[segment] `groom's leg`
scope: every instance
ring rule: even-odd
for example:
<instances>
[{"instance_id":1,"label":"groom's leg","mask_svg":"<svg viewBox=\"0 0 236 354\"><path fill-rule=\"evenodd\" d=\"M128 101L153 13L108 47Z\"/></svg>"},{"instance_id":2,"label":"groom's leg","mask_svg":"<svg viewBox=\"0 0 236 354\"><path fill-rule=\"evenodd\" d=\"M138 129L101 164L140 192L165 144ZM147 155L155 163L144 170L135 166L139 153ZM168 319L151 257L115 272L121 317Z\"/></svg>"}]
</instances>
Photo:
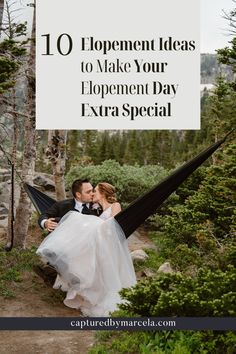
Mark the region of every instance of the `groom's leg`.
<instances>
[{"instance_id":1,"label":"groom's leg","mask_svg":"<svg viewBox=\"0 0 236 354\"><path fill-rule=\"evenodd\" d=\"M47 265L41 264L43 265L37 265L33 267L33 269L36 274L42 278L47 285L53 286L54 283L57 276L57 271L56 273L55 267L54 269L51 265Z\"/></svg>"}]
</instances>

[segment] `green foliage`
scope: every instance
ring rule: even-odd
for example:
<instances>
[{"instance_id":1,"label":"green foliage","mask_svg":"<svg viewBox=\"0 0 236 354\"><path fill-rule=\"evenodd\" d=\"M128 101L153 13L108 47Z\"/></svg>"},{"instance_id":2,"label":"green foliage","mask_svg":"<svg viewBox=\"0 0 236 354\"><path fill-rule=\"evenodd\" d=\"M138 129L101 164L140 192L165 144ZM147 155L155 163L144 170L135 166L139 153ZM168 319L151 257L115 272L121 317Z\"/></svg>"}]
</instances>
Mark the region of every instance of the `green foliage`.
<instances>
[{"instance_id":1,"label":"green foliage","mask_svg":"<svg viewBox=\"0 0 236 354\"><path fill-rule=\"evenodd\" d=\"M157 277L139 282L134 288L121 290L122 297L129 302L120 306L121 310L114 315L129 316L235 316L235 287L236 275L235 271L236 249L234 241L236 226L235 190L236 182L236 148L234 144L235 134L232 134L224 144L225 151L219 150L178 189L175 205L167 206L165 216L157 214L151 218L156 231L150 235L157 246L158 254L151 252L148 267L157 268L161 259L169 260L175 269L183 271L183 273L161 275ZM236 123L235 107L236 97L236 82L232 72L236 73L236 38L232 38L231 46L218 51L218 65L215 56L205 55L202 59L201 69L205 77L211 78L223 68L224 76L220 76L216 81L216 89L209 94L205 94L202 100L201 131L161 132L125 132L112 142L123 148L119 155L110 142L112 134L106 133L106 138L101 131L101 136L105 143L101 155L98 139L96 153L100 162L112 155L121 164L160 164L165 167L172 168L177 164L187 160L234 128ZM145 332L141 333L117 332L99 338L99 344L92 349L90 353L165 353L234 354L236 345L236 335L231 332L197 331L165 331L161 332ZM235 19L235 8L228 16L229 20ZM235 33L235 24L231 21Z\"/></svg>"},{"instance_id":2,"label":"green foliage","mask_svg":"<svg viewBox=\"0 0 236 354\"><path fill-rule=\"evenodd\" d=\"M23 46L21 42L11 39L5 39L4 41L0 43L0 54L10 57L13 60L26 54L26 48Z\"/></svg>"},{"instance_id":3,"label":"green foliage","mask_svg":"<svg viewBox=\"0 0 236 354\"><path fill-rule=\"evenodd\" d=\"M221 261L224 262L224 263L225 268L227 264L232 264L235 268L236 266L236 248L235 244L233 245L227 245L221 258Z\"/></svg>"},{"instance_id":4,"label":"green foliage","mask_svg":"<svg viewBox=\"0 0 236 354\"><path fill-rule=\"evenodd\" d=\"M95 185L99 182L105 181L111 183L116 187L118 196L121 202L125 204L130 202L144 193L161 180L167 175L167 171L160 166L154 166L150 165L141 167L137 165L133 166L124 165L122 166L117 162L113 160L108 160L99 165L93 165L73 167L71 168L66 177L66 184L69 188L73 181L78 178L87 178Z\"/></svg>"},{"instance_id":5,"label":"green foliage","mask_svg":"<svg viewBox=\"0 0 236 354\"><path fill-rule=\"evenodd\" d=\"M233 332L193 331L163 331L155 332L151 331L141 332L124 332L107 332L108 336L105 336L103 331L97 334L98 343L89 351L89 354L119 354L117 353L124 354L128 353L137 354L154 354L152 353L161 354L213 354L233 354L235 349L236 341L236 336Z\"/></svg>"},{"instance_id":6,"label":"green foliage","mask_svg":"<svg viewBox=\"0 0 236 354\"><path fill-rule=\"evenodd\" d=\"M166 168L175 168L178 164L182 163L192 157L211 144L215 139L219 139L235 125L235 93L230 84L222 77L218 79L216 90L212 93L208 95L204 95L204 104L202 108L202 115L201 119L202 125L199 131L129 131L86 131L78 132L72 131L68 133L68 153L67 170L74 165L79 163L85 157L89 158L93 164L98 165L104 161L110 159L115 160L121 164L134 165L160 165ZM205 163L209 165L211 159Z\"/></svg>"},{"instance_id":7,"label":"green foliage","mask_svg":"<svg viewBox=\"0 0 236 354\"><path fill-rule=\"evenodd\" d=\"M20 250L14 249L10 252L1 251L0 258L0 296L8 298L10 297L14 297L14 288L16 282L21 282L23 273L32 269L32 266L37 262L37 258L35 254L35 247L30 250Z\"/></svg>"},{"instance_id":8,"label":"green foliage","mask_svg":"<svg viewBox=\"0 0 236 354\"><path fill-rule=\"evenodd\" d=\"M166 168L175 168L177 164L183 163L183 161L192 157L202 148L206 147L211 142L206 134L205 128L201 131L151 131L72 131L68 132L67 153L68 151L67 171L73 166L81 163L85 157L93 164L98 165L104 161L110 159L115 160L121 164L134 165L160 165Z\"/></svg>"},{"instance_id":9,"label":"green foliage","mask_svg":"<svg viewBox=\"0 0 236 354\"><path fill-rule=\"evenodd\" d=\"M217 50L218 58L220 62L229 66L232 67L233 72L236 72L236 63L235 65L236 59L236 37L234 37L230 43L231 43L231 49L230 47L226 47L222 49Z\"/></svg>"},{"instance_id":10,"label":"green foliage","mask_svg":"<svg viewBox=\"0 0 236 354\"><path fill-rule=\"evenodd\" d=\"M2 30L7 38L10 40L12 40L18 37L26 36L27 34L27 22L20 23L14 22L11 15L9 16L12 18L8 18L8 19L10 23L6 24L3 27L2 25ZM7 3L6 5L8 5Z\"/></svg>"},{"instance_id":11,"label":"green foliage","mask_svg":"<svg viewBox=\"0 0 236 354\"><path fill-rule=\"evenodd\" d=\"M7 58L0 56L0 94L4 92L8 89L15 85L14 84L14 81L11 80L13 74L17 71L18 67L17 63Z\"/></svg>"},{"instance_id":12,"label":"green foliage","mask_svg":"<svg viewBox=\"0 0 236 354\"><path fill-rule=\"evenodd\" d=\"M95 347L90 350L88 354L103 354L107 353L111 354L122 353L127 353L134 354L139 352L139 348L141 343L145 343L147 341L148 337L145 332L132 333L126 332L118 332L112 333L108 331L108 335L104 337L104 333L98 334L97 336L99 340L99 344Z\"/></svg>"},{"instance_id":13,"label":"green foliage","mask_svg":"<svg viewBox=\"0 0 236 354\"><path fill-rule=\"evenodd\" d=\"M129 289L123 289L121 292L122 297L129 302L120 305L121 309L126 311L130 315L151 316L155 317L166 316L232 316L236 315L235 303L236 297L235 289L236 275L236 270L231 266L224 272L218 270L214 272L203 269L199 270L196 278L185 276L179 273L171 274L163 274L153 279L148 279L138 283L136 286Z\"/></svg>"},{"instance_id":14,"label":"green foliage","mask_svg":"<svg viewBox=\"0 0 236 354\"><path fill-rule=\"evenodd\" d=\"M5 298L13 298L15 297L15 293L12 291L8 289L1 283L0 284L0 296L4 297Z\"/></svg>"},{"instance_id":15,"label":"green foliage","mask_svg":"<svg viewBox=\"0 0 236 354\"><path fill-rule=\"evenodd\" d=\"M206 175L206 167L204 166L200 166L197 170L192 173L184 182L184 183L180 185L176 192L179 197L179 203L183 203L186 199L195 194Z\"/></svg>"},{"instance_id":16,"label":"green foliage","mask_svg":"<svg viewBox=\"0 0 236 354\"><path fill-rule=\"evenodd\" d=\"M141 262L134 263L135 267L135 270L143 270L147 269L153 271L151 272L156 272L162 263L166 260L164 257L160 256L156 250L150 249L145 249L146 254L147 252L148 257L147 259L140 263Z\"/></svg>"},{"instance_id":17,"label":"green foliage","mask_svg":"<svg viewBox=\"0 0 236 354\"><path fill-rule=\"evenodd\" d=\"M128 303L121 305L122 316L131 316L135 315L148 316L235 316L235 287L236 273L234 267L227 267L228 263L235 265L235 246L232 241L235 230L235 210L234 206L235 184L235 145L230 145L223 154L218 155L218 164L204 169L197 177L192 179L180 192L180 198L185 204L169 208L171 215L163 217L157 216L153 218L155 223L162 226L162 231L152 233L151 237L157 245L158 255L151 253L150 262L158 267L158 261L164 257L170 257L172 265L176 268L189 272L190 276L182 274L172 274L162 275L154 279L149 279L138 283L135 288L122 290L122 295ZM230 332L210 332L175 331L171 332L145 333L140 341L140 333L128 333L116 334L107 340L100 341L98 353L217 353L234 353L236 335ZM198 271L199 266L205 267ZM217 270L219 266L224 270ZM190 192L188 197L188 187Z\"/></svg>"},{"instance_id":18,"label":"green foliage","mask_svg":"<svg viewBox=\"0 0 236 354\"><path fill-rule=\"evenodd\" d=\"M193 266L191 267L196 266L198 267L202 265L202 260L200 252L198 248L190 247L189 248L187 244L183 244L181 243L172 251L171 256L171 262L176 270L183 270L188 271L188 267ZM190 270L193 271L193 269Z\"/></svg>"},{"instance_id":19,"label":"green foliage","mask_svg":"<svg viewBox=\"0 0 236 354\"><path fill-rule=\"evenodd\" d=\"M14 76L22 63L19 60L26 54L26 50L21 44L21 43L16 41L12 39L7 39L0 43L0 94L4 93L9 89L13 87L15 84Z\"/></svg>"},{"instance_id":20,"label":"green foliage","mask_svg":"<svg viewBox=\"0 0 236 354\"><path fill-rule=\"evenodd\" d=\"M216 87L212 94L208 98L203 111L202 114L203 127L205 126L207 136L212 140L221 137L225 133L229 132L236 124L235 109L236 90L232 86L232 82L226 82L223 77L219 77L216 82ZM233 140L233 135L229 138Z\"/></svg>"},{"instance_id":21,"label":"green foliage","mask_svg":"<svg viewBox=\"0 0 236 354\"><path fill-rule=\"evenodd\" d=\"M190 197L186 199L184 204L177 205L169 209L169 214L161 218L159 216L152 219L153 223L159 226L165 237L170 238L173 246L183 243L189 246L196 245L203 251L210 251L215 248L216 243L227 235L233 235L235 231L235 191L236 181L235 177L236 149L236 145L230 145L224 152L221 163L217 165L213 165L204 171L205 176L197 191L191 193Z\"/></svg>"},{"instance_id":22,"label":"green foliage","mask_svg":"<svg viewBox=\"0 0 236 354\"><path fill-rule=\"evenodd\" d=\"M8 270L4 273L6 274L2 274L1 277L2 280L16 281L17 282L21 281L21 279L20 272L13 268Z\"/></svg>"},{"instance_id":23,"label":"green foliage","mask_svg":"<svg viewBox=\"0 0 236 354\"><path fill-rule=\"evenodd\" d=\"M14 32L13 36L15 37L26 36L27 34L27 22L23 22L25 23L18 23L20 24L14 23L13 22L13 26L10 27L13 28L14 28Z\"/></svg>"}]
</instances>

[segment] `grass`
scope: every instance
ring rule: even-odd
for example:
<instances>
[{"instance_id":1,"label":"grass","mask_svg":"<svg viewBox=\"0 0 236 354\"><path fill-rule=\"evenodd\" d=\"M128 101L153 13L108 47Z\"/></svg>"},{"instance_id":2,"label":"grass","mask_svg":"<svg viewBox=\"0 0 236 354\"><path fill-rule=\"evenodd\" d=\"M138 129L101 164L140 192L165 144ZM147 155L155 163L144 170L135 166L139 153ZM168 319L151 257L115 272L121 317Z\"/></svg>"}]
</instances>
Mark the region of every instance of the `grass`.
<instances>
[{"instance_id":1,"label":"grass","mask_svg":"<svg viewBox=\"0 0 236 354\"><path fill-rule=\"evenodd\" d=\"M40 294L42 300L51 305L61 304L65 297L65 293L59 290L55 290L48 287L46 290L41 281L39 283L39 277L35 274L33 270L33 266L38 265L40 262L38 257L35 253L36 247L33 246L32 248L23 250L15 249L14 248L9 252L4 251L2 244L2 251L0 251L0 297L7 299L10 299L16 297L19 291L21 293L30 289L33 289L35 292ZM42 292L42 286L44 290Z\"/></svg>"},{"instance_id":2,"label":"grass","mask_svg":"<svg viewBox=\"0 0 236 354\"><path fill-rule=\"evenodd\" d=\"M0 245L2 249L0 252L0 296L4 298L11 298L15 297L15 291L17 288L17 283L21 283L24 279L26 273L33 270L32 269L33 266L38 263L38 258L35 253L35 246L30 249L24 250L13 249L9 252L4 251L2 245Z\"/></svg>"},{"instance_id":3,"label":"grass","mask_svg":"<svg viewBox=\"0 0 236 354\"><path fill-rule=\"evenodd\" d=\"M137 271L148 269L155 273L163 262L164 262L167 260L162 257L158 255L157 251L156 251L152 249L145 249L146 254L147 252L148 257L145 261L139 262L135 262L134 264L136 272Z\"/></svg>"},{"instance_id":4,"label":"grass","mask_svg":"<svg viewBox=\"0 0 236 354\"><path fill-rule=\"evenodd\" d=\"M13 298L15 297L15 293L12 291L8 289L3 285L0 282L0 296L6 298Z\"/></svg>"},{"instance_id":5,"label":"grass","mask_svg":"<svg viewBox=\"0 0 236 354\"><path fill-rule=\"evenodd\" d=\"M215 331L150 331L129 332L125 331L107 331L105 332L98 332L96 335L96 342L93 348L90 349L89 354L138 354L212 354L210 353L219 354L223 353L228 354L235 354L236 337L235 333L230 331L225 332Z\"/></svg>"},{"instance_id":6,"label":"grass","mask_svg":"<svg viewBox=\"0 0 236 354\"><path fill-rule=\"evenodd\" d=\"M52 291L42 294L41 299L51 305L62 304L65 297L65 293L60 290L50 289Z\"/></svg>"},{"instance_id":7,"label":"grass","mask_svg":"<svg viewBox=\"0 0 236 354\"><path fill-rule=\"evenodd\" d=\"M96 343L97 343L94 347L90 349L89 354L105 354L109 353L110 354L125 353L136 354L140 344L142 341L143 337L142 333L138 332L132 332L132 333L124 331L103 331L96 333Z\"/></svg>"},{"instance_id":8,"label":"grass","mask_svg":"<svg viewBox=\"0 0 236 354\"><path fill-rule=\"evenodd\" d=\"M236 337L235 333L228 331L181 331L161 331L157 332L151 331L134 332L120 331L104 331L96 333L96 341L93 347L90 349L89 354L139 354L208 354L212 353L217 354L225 353L226 354L231 354L235 353ZM214 258L214 253L209 260L201 259L194 248L190 249L184 245L178 245L177 251L174 252L175 248L167 238L163 238L163 235L157 232L148 234L157 247L157 251L153 250L145 250L148 254L149 258L143 262L134 264L136 271L143 271L148 268L154 273L158 270L159 266L164 262L169 260L174 270L180 268L183 274L193 275L199 263L201 266L204 262L207 266L217 264ZM124 309L112 314L113 316L126 317L127 315Z\"/></svg>"}]
</instances>

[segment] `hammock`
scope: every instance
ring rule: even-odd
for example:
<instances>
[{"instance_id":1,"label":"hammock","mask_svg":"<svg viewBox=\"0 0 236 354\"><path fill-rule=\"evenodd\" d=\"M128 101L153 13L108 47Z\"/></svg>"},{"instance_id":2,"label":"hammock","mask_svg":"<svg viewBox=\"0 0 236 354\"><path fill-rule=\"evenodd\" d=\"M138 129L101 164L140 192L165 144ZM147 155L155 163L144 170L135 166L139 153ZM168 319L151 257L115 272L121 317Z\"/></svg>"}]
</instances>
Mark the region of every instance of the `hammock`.
<instances>
[{"instance_id":1,"label":"hammock","mask_svg":"<svg viewBox=\"0 0 236 354\"><path fill-rule=\"evenodd\" d=\"M231 132L226 135L226 136L203 151L195 157L184 164L156 186L142 196L141 196L133 202L125 209L116 215L115 218L123 230L124 233L127 238L151 215L155 212L160 205L184 182L186 178L196 170L226 139ZM25 189L38 212L43 213L57 201L49 197L35 188L25 183Z\"/></svg>"},{"instance_id":2,"label":"hammock","mask_svg":"<svg viewBox=\"0 0 236 354\"><path fill-rule=\"evenodd\" d=\"M56 200L43 193L37 189L26 183L24 183L24 187L26 191L34 206L39 214L42 214L46 212L48 208L49 208L54 204L56 203Z\"/></svg>"}]
</instances>

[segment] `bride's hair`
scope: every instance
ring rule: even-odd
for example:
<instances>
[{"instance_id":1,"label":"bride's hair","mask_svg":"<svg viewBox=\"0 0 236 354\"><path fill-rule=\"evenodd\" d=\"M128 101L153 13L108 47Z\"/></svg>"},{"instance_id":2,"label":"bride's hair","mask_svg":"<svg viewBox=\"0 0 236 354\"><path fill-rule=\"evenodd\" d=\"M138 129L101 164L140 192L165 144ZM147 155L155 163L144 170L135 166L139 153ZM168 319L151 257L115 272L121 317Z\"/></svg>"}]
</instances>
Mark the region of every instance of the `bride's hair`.
<instances>
[{"instance_id":1,"label":"bride's hair","mask_svg":"<svg viewBox=\"0 0 236 354\"><path fill-rule=\"evenodd\" d=\"M97 187L98 187L99 192L104 196L109 203L115 203L117 200L115 192L116 193L115 187L110 184L106 182L100 182L102 183L98 183Z\"/></svg>"}]
</instances>

